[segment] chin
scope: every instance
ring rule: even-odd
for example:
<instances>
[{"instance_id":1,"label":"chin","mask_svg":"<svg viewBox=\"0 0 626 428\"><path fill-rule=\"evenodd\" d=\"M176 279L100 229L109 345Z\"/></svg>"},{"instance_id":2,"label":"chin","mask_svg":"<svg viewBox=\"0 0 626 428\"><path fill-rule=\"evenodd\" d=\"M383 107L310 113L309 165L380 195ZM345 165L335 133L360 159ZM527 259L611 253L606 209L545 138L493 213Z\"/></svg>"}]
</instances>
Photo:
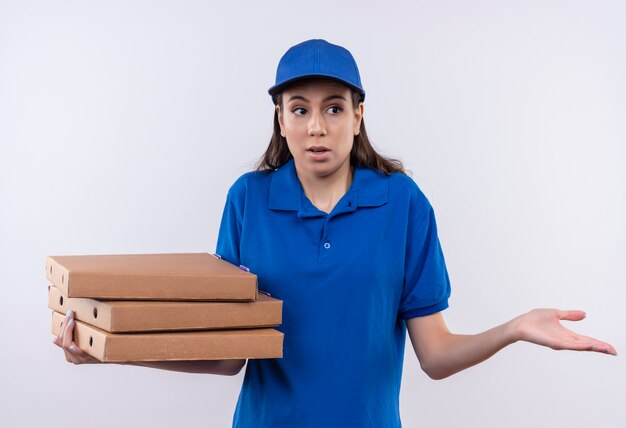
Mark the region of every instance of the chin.
<instances>
[{"instance_id":1,"label":"chin","mask_svg":"<svg viewBox=\"0 0 626 428\"><path fill-rule=\"evenodd\" d=\"M349 159L345 162L338 163L336 160L330 159L322 161L312 161L308 159L294 159L298 170L315 177L322 178L332 175L340 171L346 163L349 169Z\"/></svg>"},{"instance_id":2,"label":"chin","mask_svg":"<svg viewBox=\"0 0 626 428\"><path fill-rule=\"evenodd\" d=\"M325 165L316 165L312 168L310 168L311 173L317 177L321 178L329 176L334 174L338 172L341 168L337 165L331 165L327 164Z\"/></svg>"}]
</instances>

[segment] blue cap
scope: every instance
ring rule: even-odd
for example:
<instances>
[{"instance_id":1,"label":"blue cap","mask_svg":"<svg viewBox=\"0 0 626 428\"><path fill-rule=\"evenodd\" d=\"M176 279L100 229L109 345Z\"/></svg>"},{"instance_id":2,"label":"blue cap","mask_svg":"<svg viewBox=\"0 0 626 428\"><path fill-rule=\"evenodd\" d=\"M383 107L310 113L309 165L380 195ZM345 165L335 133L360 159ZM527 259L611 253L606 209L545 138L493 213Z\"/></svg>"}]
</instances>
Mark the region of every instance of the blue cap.
<instances>
[{"instance_id":1,"label":"blue cap","mask_svg":"<svg viewBox=\"0 0 626 428\"><path fill-rule=\"evenodd\" d=\"M365 98L365 93L361 83L359 71L355 60L350 52L344 48L321 39L312 39L298 44L290 48L282 57L277 68L275 85L268 89L268 93L273 97L290 83L302 78L315 76L332 78L356 90Z\"/></svg>"}]
</instances>

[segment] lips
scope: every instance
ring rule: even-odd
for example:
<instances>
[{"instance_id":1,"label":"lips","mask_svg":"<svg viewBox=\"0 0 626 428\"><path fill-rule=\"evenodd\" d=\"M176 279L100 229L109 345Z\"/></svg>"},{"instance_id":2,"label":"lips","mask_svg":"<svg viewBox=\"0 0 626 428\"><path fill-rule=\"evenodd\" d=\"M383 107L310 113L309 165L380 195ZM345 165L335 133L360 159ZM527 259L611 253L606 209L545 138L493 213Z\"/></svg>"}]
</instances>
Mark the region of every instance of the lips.
<instances>
[{"instance_id":1,"label":"lips","mask_svg":"<svg viewBox=\"0 0 626 428\"><path fill-rule=\"evenodd\" d=\"M313 146L309 148L306 150L313 153L322 153L330 151L331 150L326 147L322 146Z\"/></svg>"}]
</instances>

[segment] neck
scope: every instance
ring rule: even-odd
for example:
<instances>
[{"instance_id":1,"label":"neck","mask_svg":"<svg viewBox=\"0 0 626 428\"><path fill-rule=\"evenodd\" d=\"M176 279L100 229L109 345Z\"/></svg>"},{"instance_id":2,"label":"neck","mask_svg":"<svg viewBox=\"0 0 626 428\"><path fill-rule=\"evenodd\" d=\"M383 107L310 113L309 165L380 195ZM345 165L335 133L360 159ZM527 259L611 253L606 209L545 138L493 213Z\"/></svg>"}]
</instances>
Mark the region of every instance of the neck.
<instances>
[{"instance_id":1,"label":"neck","mask_svg":"<svg viewBox=\"0 0 626 428\"><path fill-rule=\"evenodd\" d=\"M296 172L303 189L305 195L315 207L324 212L330 213L339 200L346 194L352 183L353 177L353 168L348 162L346 166L332 174L325 176L313 176L301 173L296 167Z\"/></svg>"}]
</instances>

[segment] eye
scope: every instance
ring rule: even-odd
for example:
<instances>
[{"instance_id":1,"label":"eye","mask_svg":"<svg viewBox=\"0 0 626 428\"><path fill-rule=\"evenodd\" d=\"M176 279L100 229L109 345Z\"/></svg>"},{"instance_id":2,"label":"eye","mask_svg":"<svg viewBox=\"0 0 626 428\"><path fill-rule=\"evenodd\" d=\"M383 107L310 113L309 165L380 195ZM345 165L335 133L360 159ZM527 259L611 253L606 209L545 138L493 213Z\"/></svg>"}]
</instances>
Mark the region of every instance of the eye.
<instances>
[{"instance_id":1,"label":"eye","mask_svg":"<svg viewBox=\"0 0 626 428\"><path fill-rule=\"evenodd\" d=\"M292 110L292 111L295 115L300 116L306 114L306 109L305 109L301 107L298 107Z\"/></svg>"},{"instance_id":2,"label":"eye","mask_svg":"<svg viewBox=\"0 0 626 428\"><path fill-rule=\"evenodd\" d=\"M337 114L342 111L344 109L339 106L335 105L334 106L330 106L328 109L333 115Z\"/></svg>"}]
</instances>

